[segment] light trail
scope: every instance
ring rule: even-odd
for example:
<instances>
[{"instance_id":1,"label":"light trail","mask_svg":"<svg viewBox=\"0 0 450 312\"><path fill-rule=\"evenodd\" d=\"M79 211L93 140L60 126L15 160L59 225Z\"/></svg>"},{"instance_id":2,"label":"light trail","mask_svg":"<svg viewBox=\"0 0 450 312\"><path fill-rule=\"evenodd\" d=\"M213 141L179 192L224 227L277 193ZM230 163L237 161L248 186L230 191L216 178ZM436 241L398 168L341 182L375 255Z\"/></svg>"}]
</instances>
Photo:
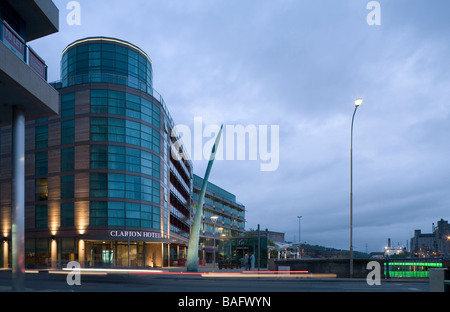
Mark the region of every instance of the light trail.
<instances>
[{"instance_id":1,"label":"light trail","mask_svg":"<svg viewBox=\"0 0 450 312\"><path fill-rule=\"evenodd\" d=\"M286 279L329 278L336 278L337 274L330 274L310 273L307 271L251 271L233 272L179 272L159 270L133 269L113 269L91 268L82 268L74 269L64 268L61 270L54 270L46 271L50 274L62 274L79 273L83 275L97 275L120 274L138 274L166 276L197 276L205 278L263 278ZM28 273L39 273L39 271L33 270Z\"/></svg>"}]
</instances>

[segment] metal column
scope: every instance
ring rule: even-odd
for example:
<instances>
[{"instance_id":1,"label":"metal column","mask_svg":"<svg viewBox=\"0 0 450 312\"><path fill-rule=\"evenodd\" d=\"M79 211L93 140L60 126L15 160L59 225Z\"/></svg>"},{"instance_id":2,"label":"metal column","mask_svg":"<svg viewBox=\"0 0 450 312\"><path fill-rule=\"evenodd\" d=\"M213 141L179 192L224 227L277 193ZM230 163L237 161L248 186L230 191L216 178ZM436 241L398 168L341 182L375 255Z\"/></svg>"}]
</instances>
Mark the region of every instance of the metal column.
<instances>
[{"instance_id":1,"label":"metal column","mask_svg":"<svg viewBox=\"0 0 450 312\"><path fill-rule=\"evenodd\" d=\"M25 208L25 115L24 111L21 107L15 106L13 108L12 135L12 291L24 291L25 251L25 234L24 230Z\"/></svg>"},{"instance_id":2,"label":"metal column","mask_svg":"<svg viewBox=\"0 0 450 312\"><path fill-rule=\"evenodd\" d=\"M209 177L219 144L221 137L223 129L223 125L222 125L216 138L207 167L203 182L202 188L200 193L196 211L196 214L194 218L194 222L191 228L188 248L187 263L187 272L198 272L198 259L199 239L199 235L201 226L203 211L203 203L205 196Z\"/></svg>"}]
</instances>

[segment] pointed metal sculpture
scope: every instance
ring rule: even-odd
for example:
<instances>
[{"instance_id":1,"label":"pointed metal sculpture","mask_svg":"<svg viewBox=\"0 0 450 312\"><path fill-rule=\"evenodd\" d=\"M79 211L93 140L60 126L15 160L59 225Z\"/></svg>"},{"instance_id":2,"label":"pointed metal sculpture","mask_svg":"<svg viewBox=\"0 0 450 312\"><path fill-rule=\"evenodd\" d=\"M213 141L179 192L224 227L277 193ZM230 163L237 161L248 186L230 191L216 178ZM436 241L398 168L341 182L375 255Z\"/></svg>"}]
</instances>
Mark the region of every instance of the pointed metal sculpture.
<instances>
[{"instance_id":1,"label":"pointed metal sculpture","mask_svg":"<svg viewBox=\"0 0 450 312\"><path fill-rule=\"evenodd\" d=\"M198 272L198 258L199 236L203 211L203 204L207 186L208 180L210 173L215 157L216 152L219 144L223 128L223 125L222 125L218 134L215 141L211 154L204 178L203 183L198 202L193 226L191 230L188 249L187 262L187 272Z\"/></svg>"}]
</instances>

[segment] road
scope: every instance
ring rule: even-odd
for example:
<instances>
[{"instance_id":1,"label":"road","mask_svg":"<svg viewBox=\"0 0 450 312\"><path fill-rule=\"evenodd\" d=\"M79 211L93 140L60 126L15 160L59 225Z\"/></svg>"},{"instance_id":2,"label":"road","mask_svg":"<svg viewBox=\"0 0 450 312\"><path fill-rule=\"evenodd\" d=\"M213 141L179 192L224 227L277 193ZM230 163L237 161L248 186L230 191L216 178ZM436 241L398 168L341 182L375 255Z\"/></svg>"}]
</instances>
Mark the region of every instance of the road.
<instances>
[{"instance_id":1,"label":"road","mask_svg":"<svg viewBox=\"0 0 450 312\"><path fill-rule=\"evenodd\" d=\"M175 274L171 275L128 273L100 275L80 275L80 285L69 286L67 282L67 271L62 274L51 274L47 272L25 274L25 292L147 292L156 293L160 292L199 293L217 292L224 293L244 293L248 292L259 293L282 292L286 293L307 292L390 292L429 292L428 280L382 280L380 285L369 286L365 279L310 278L282 278L262 276L254 277L230 276L226 275L206 277L201 275L191 275ZM0 272L0 291L7 292L11 291L11 272Z\"/></svg>"},{"instance_id":2,"label":"road","mask_svg":"<svg viewBox=\"0 0 450 312\"><path fill-rule=\"evenodd\" d=\"M43 305L60 309L75 308L94 310L98 309L115 311L124 307L131 309L144 308L148 309L163 308L170 311L183 311L187 310L198 311L206 310L213 311L234 311L254 308L267 311L278 311L287 309L301 310L301 308L332 309L345 305L353 308L364 309L374 305L400 304L403 308L410 305L411 309L415 307L416 300L426 300L417 296L430 295L428 280L396 280L382 281L380 286L369 286L365 279L309 278L287 276L279 277L230 275L205 275L169 274L109 273L105 275L80 275L80 285L69 286L67 282L67 272L60 271L59 274L44 272L25 274L25 292L11 293L11 271L0 271L0 301L13 302L22 308L29 307L33 309ZM446 301L437 300L436 305ZM385 297L380 301L379 293Z\"/></svg>"}]
</instances>

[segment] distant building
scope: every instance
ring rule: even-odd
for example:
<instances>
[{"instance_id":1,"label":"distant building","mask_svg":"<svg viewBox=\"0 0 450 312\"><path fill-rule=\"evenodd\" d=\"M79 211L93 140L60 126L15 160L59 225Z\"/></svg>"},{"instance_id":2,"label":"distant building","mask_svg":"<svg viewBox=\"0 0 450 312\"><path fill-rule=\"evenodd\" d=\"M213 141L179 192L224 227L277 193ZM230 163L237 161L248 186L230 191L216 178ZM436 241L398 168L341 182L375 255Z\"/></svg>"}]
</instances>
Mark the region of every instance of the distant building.
<instances>
[{"instance_id":1,"label":"distant building","mask_svg":"<svg viewBox=\"0 0 450 312\"><path fill-rule=\"evenodd\" d=\"M202 223L200 234L200 259L211 262L213 258L214 243L214 239L237 237L242 235L245 230L245 206L237 201L235 195L212 183L208 182L204 201ZM202 178L194 174L193 177L193 206L194 210L192 216L195 216L195 212L197 207L199 197L203 182ZM216 223L210 218L214 216L218 217ZM218 240L215 245L218 246Z\"/></svg>"},{"instance_id":2,"label":"distant building","mask_svg":"<svg viewBox=\"0 0 450 312\"><path fill-rule=\"evenodd\" d=\"M388 241L388 245L385 248L384 253L384 257L388 257L405 255L406 253L406 248L401 246L393 247L391 245L391 240L389 237Z\"/></svg>"},{"instance_id":3,"label":"distant building","mask_svg":"<svg viewBox=\"0 0 450 312\"><path fill-rule=\"evenodd\" d=\"M450 257L450 227L448 222L442 219L437 222L437 226L433 226L433 233L422 233L420 229L415 231L414 237L411 240L411 255L418 257Z\"/></svg>"},{"instance_id":4,"label":"distant building","mask_svg":"<svg viewBox=\"0 0 450 312\"><path fill-rule=\"evenodd\" d=\"M285 242L285 233L269 231L266 228L267 237L269 241L283 243Z\"/></svg>"}]
</instances>

